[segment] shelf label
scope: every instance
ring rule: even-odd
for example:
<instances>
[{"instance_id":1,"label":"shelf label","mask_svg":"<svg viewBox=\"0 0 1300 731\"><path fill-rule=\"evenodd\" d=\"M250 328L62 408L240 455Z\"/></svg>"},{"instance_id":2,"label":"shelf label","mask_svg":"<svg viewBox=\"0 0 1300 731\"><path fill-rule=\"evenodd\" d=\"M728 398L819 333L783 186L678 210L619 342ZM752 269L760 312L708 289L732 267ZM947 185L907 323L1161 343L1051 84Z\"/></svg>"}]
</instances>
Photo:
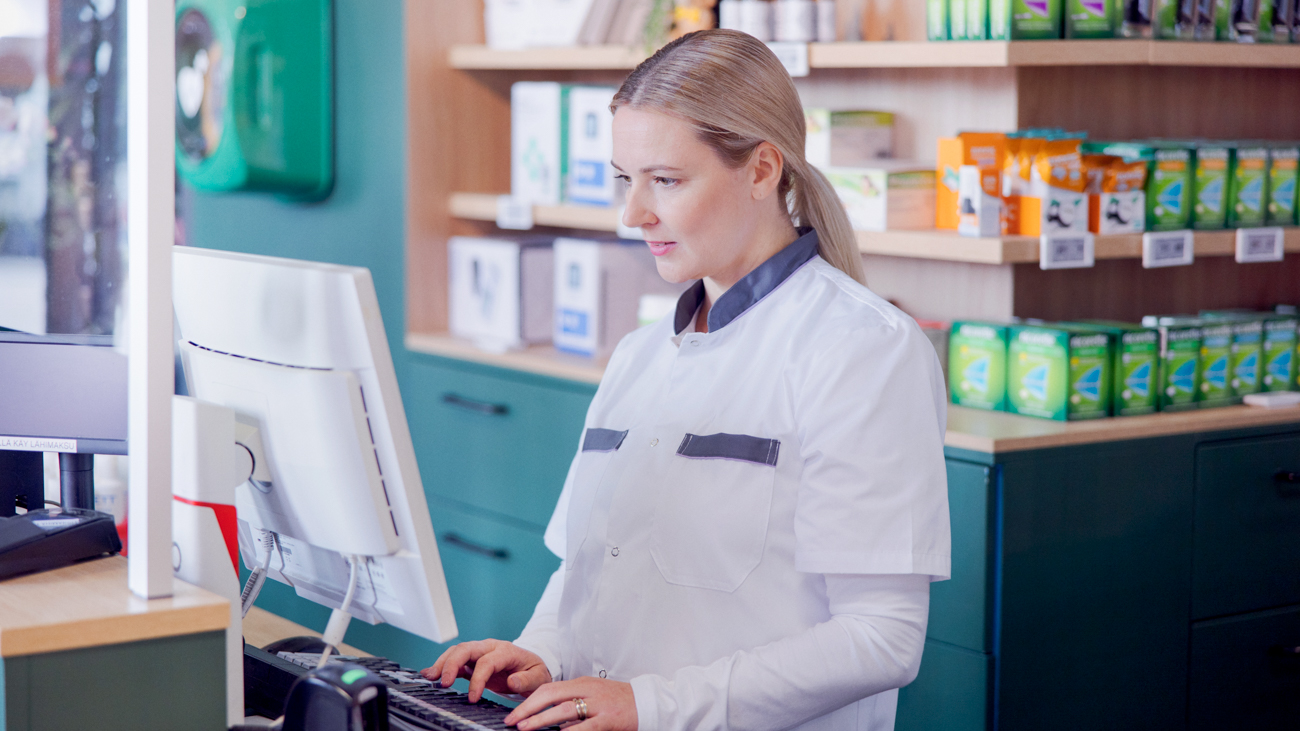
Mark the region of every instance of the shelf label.
<instances>
[{"instance_id":1,"label":"shelf label","mask_svg":"<svg viewBox=\"0 0 1300 731\"><path fill-rule=\"evenodd\" d=\"M1053 269L1089 268L1094 266L1095 256L1095 236L1089 232L1059 232L1040 235L1040 268L1044 270Z\"/></svg>"},{"instance_id":2,"label":"shelf label","mask_svg":"<svg viewBox=\"0 0 1300 731\"><path fill-rule=\"evenodd\" d=\"M1284 230L1279 227L1265 227L1263 228L1241 228L1237 230L1236 239L1236 262L1241 263L1275 262L1283 260L1284 250Z\"/></svg>"},{"instance_id":3,"label":"shelf label","mask_svg":"<svg viewBox=\"0 0 1300 731\"><path fill-rule=\"evenodd\" d=\"M0 450L21 451L72 453L78 452L76 440L0 435Z\"/></svg>"},{"instance_id":4,"label":"shelf label","mask_svg":"<svg viewBox=\"0 0 1300 731\"><path fill-rule=\"evenodd\" d=\"M1142 239L1142 264L1144 268L1151 268L1192 265L1194 258L1194 235L1192 230L1178 230L1176 231L1154 232L1144 233Z\"/></svg>"},{"instance_id":5,"label":"shelf label","mask_svg":"<svg viewBox=\"0 0 1300 731\"><path fill-rule=\"evenodd\" d=\"M778 58L791 77L807 77L810 71L809 58L809 44L802 42L770 42L766 44Z\"/></svg>"},{"instance_id":6,"label":"shelf label","mask_svg":"<svg viewBox=\"0 0 1300 731\"><path fill-rule=\"evenodd\" d=\"M644 240L644 232L639 228L631 228L624 225L623 222L625 210L625 205L618 208L616 227L616 234L620 239Z\"/></svg>"},{"instance_id":7,"label":"shelf label","mask_svg":"<svg viewBox=\"0 0 1300 731\"><path fill-rule=\"evenodd\" d=\"M501 195L496 198L496 224L498 228L512 230L530 230L534 227L533 208L530 202L507 195Z\"/></svg>"}]
</instances>

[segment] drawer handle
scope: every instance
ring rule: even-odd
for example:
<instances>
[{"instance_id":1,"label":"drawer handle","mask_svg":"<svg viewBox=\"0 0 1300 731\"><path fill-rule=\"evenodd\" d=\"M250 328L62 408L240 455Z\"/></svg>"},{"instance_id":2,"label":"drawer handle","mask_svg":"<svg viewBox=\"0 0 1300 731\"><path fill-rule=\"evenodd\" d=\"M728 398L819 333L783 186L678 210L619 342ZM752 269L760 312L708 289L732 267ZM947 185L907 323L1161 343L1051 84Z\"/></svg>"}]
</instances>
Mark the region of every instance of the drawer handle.
<instances>
[{"instance_id":1,"label":"drawer handle","mask_svg":"<svg viewBox=\"0 0 1300 731\"><path fill-rule=\"evenodd\" d=\"M489 415L506 415L510 410L507 405L493 403L471 399L449 392L442 395L442 401L449 405L478 413Z\"/></svg>"},{"instance_id":2,"label":"drawer handle","mask_svg":"<svg viewBox=\"0 0 1300 731\"><path fill-rule=\"evenodd\" d=\"M1279 470L1273 474L1274 481L1280 493L1287 496L1300 496L1300 472L1284 470Z\"/></svg>"},{"instance_id":3,"label":"drawer handle","mask_svg":"<svg viewBox=\"0 0 1300 731\"><path fill-rule=\"evenodd\" d=\"M446 543L471 552L499 560L509 560L510 552L504 548L491 548L466 539L454 532L443 533L442 539Z\"/></svg>"}]
</instances>

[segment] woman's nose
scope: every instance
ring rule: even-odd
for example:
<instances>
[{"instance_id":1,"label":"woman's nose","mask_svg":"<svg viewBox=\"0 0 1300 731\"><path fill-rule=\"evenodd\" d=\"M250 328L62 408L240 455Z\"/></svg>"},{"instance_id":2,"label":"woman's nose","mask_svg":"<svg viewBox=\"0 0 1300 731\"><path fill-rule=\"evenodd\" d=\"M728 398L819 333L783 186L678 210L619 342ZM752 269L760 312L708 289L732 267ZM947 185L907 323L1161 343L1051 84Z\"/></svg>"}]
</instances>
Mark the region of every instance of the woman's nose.
<instances>
[{"instance_id":1,"label":"woman's nose","mask_svg":"<svg viewBox=\"0 0 1300 731\"><path fill-rule=\"evenodd\" d=\"M626 197L626 204L622 218L623 225L629 228L641 228L657 223L657 219L644 201L643 196L633 187L629 187Z\"/></svg>"}]
</instances>

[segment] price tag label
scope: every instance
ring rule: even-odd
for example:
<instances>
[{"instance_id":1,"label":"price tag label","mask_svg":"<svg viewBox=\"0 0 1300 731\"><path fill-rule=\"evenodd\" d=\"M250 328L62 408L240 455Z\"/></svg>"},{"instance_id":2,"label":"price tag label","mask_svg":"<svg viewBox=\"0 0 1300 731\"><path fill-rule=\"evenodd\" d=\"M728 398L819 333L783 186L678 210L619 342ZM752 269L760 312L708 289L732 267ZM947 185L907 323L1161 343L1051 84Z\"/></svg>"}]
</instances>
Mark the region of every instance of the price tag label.
<instances>
[{"instance_id":1,"label":"price tag label","mask_svg":"<svg viewBox=\"0 0 1300 731\"><path fill-rule=\"evenodd\" d=\"M1191 265L1194 260L1194 235L1192 230L1179 230L1163 232L1148 232L1143 234L1142 243L1142 263L1144 268L1150 268Z\"/></svg>"},{"instance_id":2,"label":"price tag label","mask_svg":"<svg viewBox=\"0 0 1300 731\"><path fill-rule=\"evenodd\" d=\"M1236 262L1241 263L1275 262L1283 260L1284 251L1284 230L1279 227L1267 227L1265 228L1242 228L1237 230L1236 239Z\"/></svg>"},{"instance_id":3,"label":"price tag label","mask_svg":"<svg viewBox=\"0 0 1300 731\"><path fill-rule=\"evenodd\" d=\"M781 62L791 77L803 77L808 76L810 71L809 58L809 44L801 42L768 42L768 46Z\"/></svg>"},{"instance_id":4,"label":"price tag label","mask_svg":"<svg viewBox=\"0 0 1300 731\"><path fill-rule=\"evenodd\" d=\"M1089 268L1094 266L1095 256L1095 238L1091 232L1058 232L1049 234L1043 234L1040 238L1040 269L1051 269Z\"/></svg>"},{"instance_id":5,"label":"price tag label","mask_svg":"<svg viewBox=\"0 0 1300 731\"><path fill-rule=\"evenodd\" d=\"M623 224L625 207L619 207L616 226L616 234L620 239L644 240L644 232L639 228L632 228L628 227Z\"/></svg>"},{"instance_id":6,"label":"price tag label","mask_svg":"<svg viewBox=\"0 0 1300 731\"><path fill-rule=\"evenodd\" d=\"M498 228L512 230L530 230L534 226L532 205L528 202L508 195L497 196L496 215L496 224Z\"/></svg>"}]
</instances>

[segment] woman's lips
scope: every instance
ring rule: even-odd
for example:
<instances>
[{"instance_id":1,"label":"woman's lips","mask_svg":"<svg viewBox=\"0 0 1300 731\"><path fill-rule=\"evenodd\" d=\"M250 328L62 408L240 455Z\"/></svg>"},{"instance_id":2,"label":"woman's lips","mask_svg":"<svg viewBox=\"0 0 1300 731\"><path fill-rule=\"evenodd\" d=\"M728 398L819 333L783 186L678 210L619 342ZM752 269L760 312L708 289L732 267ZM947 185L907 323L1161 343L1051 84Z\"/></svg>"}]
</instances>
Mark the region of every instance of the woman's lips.
<instances>
[{"instance_id":1,"label":"woman's lips","mask_svg":"<svg viewBox=\"0 0 1300 731\"><path fill-rule=\"evenodd\" d=\"M677 246L677 242L662 242L646 241L653 255L657 257L666 255Z\"/></svg>"}]
</instances>

